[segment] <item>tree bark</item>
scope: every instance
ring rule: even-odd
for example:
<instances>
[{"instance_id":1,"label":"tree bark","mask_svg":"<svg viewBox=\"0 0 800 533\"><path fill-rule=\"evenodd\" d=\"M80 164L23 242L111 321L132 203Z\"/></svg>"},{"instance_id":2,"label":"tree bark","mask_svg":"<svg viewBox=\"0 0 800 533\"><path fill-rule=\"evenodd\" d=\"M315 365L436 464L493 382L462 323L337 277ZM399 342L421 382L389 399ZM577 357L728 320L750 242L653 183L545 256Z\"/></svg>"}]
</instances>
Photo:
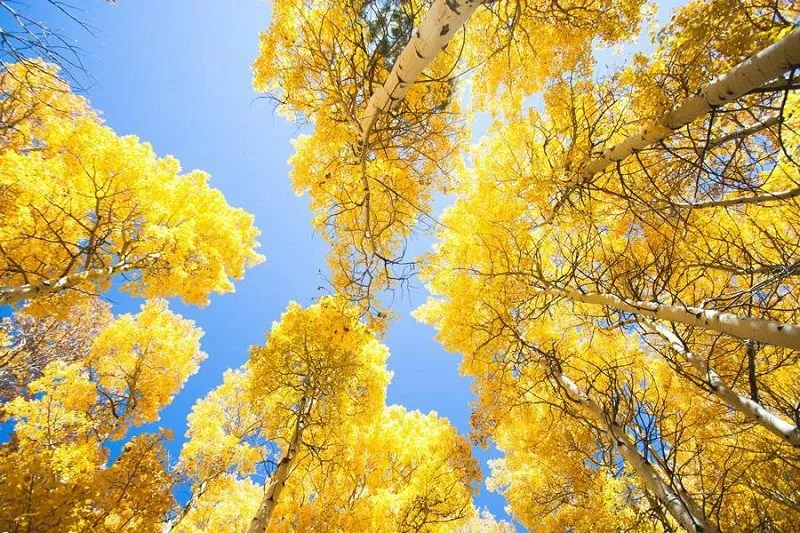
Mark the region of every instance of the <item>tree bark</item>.
<instances>
[{"instance_id":1,"label":"tree bark","mask_svg":"<svg viewBox=\"0 0 800 533\"><path fill-rule=\"evenodd\" d=\"M787 36L740 63L727 72L706 85L699 93L685 100L650 126L644 128L631 135L616 145L607 149L598 157L589 161L580 174L571 180L573 186L581 181L590 182L593 176L636 152L661 141L679 129L715 108L738 98L748 92L761 86L800 64L800 29L796 29Z\"/></svg>"},{"instance_id":2,"label":"tree bark","mask_svg":"<svg viewBox=\"0 0 800 533\"><path fill-rule=\"evenodd\" d=\"M664 326L645 322L643 325L645 330L659 335L668 341L673 351L682 357L701 373L715 395L728 407L742 414L747 418L755 421L767 430L786 441L793 446L800 447L800 430L794 425L783 420L767 410L755 400L736 393L722 379L705 361L688 350L678 336Z\"/></svg>"},{"instance_id":3,"label":"tree bark","mask_svg":"<svg viewBox=\"0 0 800 533\"><path fill-rule=\"evenodd\" d=\"M686 307L623 299L613 295L598 293L582 293L578 291L548 288L543 292L581 302L606 306L617 310L634 314L697 327L720 332L739 338L800 350L800 325L772 321L748 317L741 317L734 314L694 307Z\"/></svg>"},{"instance_id":4,"label":"tree bark","mask_svg":"<svg viewBox=\"0 0 800 533\"><path fill-rule=\"evenodd\" d=\"M85 282L95 282L110 278L117 274L137 268L135 264L123 262L105 268L93 269L71 274L55 279L46 280L14 287L0 287L0 305L12 305L24 300L31 300L76 286Z\"/></svg>"},{"instance_id":5,"label":"tree bark","mask_svg":"<svg viewBox=\"0 0 800 533\"><path fill-rule=\"evenodd\" d=\"M767 192L756 194L749 196L743 196L717 200L710 200L691 203L674 203L675 207L691 209L702 209L716 207L727 207L746 204L757 204L780 200L791 199L800 196L800 187L798 187L777 192Z\"/></svg>"},{"instance_id":6,"label":"tree bark","mask_svg":"<svg viewBox=\"0 0 800 533\"><path fill-rule=\"evenodd\" d=\"M712 532L719 531L706 517L689 495L680 494L664 481L654 467L644 458L623 428L615 422L608 419L600 405L590 397L562 372L555 371L556 379L567 392L570 398L584 407L614 442L623 458L637 474L647 488L667 510L678 523L690 533Z\"/></svg>"},{"instance_id":7,"label":"tree bark","mask_svg":"<svg viewBox=\"0 0 800 533\"><path fill-rule=\"evenodd\" d=\"M405 97L413 84L435 57L447 44L475 10L485 0L435 0L411 38L400 54L383 86L378 87L370 97L361 120L362 144L366 145L369 136L379 116Z\"/></svg>"},{"instance_id":8,"label":"tree bark","mask_svg":"<svg viewBox=\"0 0 800 533\"><path fill-rule=\"evenodd\" d=\"M274 472L266 489L259 508L248 529L248 533L266 533L273 513L289 475L298 451L302 437L306 408L306 400L304 396L301 400L293 434L286 452L280 460Z\"/></svg>"}]
</instances>

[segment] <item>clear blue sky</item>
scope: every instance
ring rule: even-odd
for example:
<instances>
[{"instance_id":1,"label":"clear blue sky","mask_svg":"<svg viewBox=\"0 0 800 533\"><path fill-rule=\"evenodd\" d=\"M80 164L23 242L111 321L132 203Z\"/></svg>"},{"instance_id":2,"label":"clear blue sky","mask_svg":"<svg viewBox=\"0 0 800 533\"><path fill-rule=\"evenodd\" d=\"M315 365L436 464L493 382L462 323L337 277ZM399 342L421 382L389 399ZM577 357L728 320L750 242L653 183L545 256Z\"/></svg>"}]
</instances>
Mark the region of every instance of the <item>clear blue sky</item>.
<instances>
[{"instance_id":1,"label":"clear blue sky","mask_svg":"<svg viewBox=\"0 0 800 533\"><path fill-rule=\"evenodd\" d=\"M231 204L254 212L267 262L249 271L232 294L213 297L211 305L201 310L172 302L172 309L194 320L205 332L202 349L210 355L163 414L159 426L173 428L176 438L169 449L176 458L182 443L186 417L195 401L220 383L225 369L241 365L246 359L248 345L262 343L264 333L292 299L308 305L321 293L316 288L324 283L326 244L312 231L307 197L298 198L291 190L286 162L291 153L290 140L298 131L273 113L272 105L252 92L250 66L257 53L257 35L269 24L269 5L261 0L242 0L235 2L201 2L189 0L124 0L109 6L100 0L82 1L80 18L96 28L94 36L67 23L50 10L37 12L37 0L30 0L33 13L48 19L75 39L84 51L82 58L93 81L86 84L86 95L118 134L134 134L153 145L158 155L175 154L186 170L200 168L212 174L212 185L222 190ZM420 288L393 303L399 317L384 340L391 350L390 367L394 374L387 401L426 411L434 410L447 417L465 435L469 429L470 380L458 375L459 356L444 352L433 338L435 331L414 321L408 313L426 297ZM505 517L503 498L482 489L475 504L488 507L497 517ZM136 311L142 302L111 293L116 312ZM485 459L498 453L475 451L488 475ZM431 239L423 238L414 248L428 248ZM609 53L600 51L601 63L612 60Z\"/></svg>"}]
</instances>

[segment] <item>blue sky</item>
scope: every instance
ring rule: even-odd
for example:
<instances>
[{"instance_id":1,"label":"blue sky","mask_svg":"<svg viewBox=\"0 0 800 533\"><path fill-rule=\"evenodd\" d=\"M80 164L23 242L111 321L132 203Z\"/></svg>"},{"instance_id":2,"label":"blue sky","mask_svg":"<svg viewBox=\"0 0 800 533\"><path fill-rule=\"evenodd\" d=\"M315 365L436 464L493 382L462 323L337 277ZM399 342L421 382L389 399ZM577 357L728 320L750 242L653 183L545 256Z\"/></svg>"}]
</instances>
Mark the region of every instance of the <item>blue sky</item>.
<instances>
[{"instance_id":1,"label":"blue sky","mask_svg":"<svg viewBox=\"0 0 800 533\"><path fill-rule=\"evenodd\" d=\"M69 24L61 17L50 20L79 42L86 70L94 79L85 83L87 96L117 134L134 134L153 145L159 155L175 154L187 171L198 167L212 174L212 185L222 190L231 204L254 212L267 262L249 271L236 286L236 293L213 297L211 305L201 310L172 302L172 309L193 320L204 330L203 348L210 356L169 407L163 410L160 426L172 428L177 436L170 449L176 457L182 443L186 417L194 402L220 383L225 369L241 365L246 359L248 345L263 343L263 335L291 299L309 305L319 294L324 281L326 244L312 231L307 197L297 197L289 186L287 160L291 153L290 139L299 131L276 115L270 103L252 92L250 66L257 53L257 35L269 24L269 5L261 0L230 2L200 2L189 0L121 0L116 6L94 0L82 3L80 18L95 28L94 36ZM470 380L458 375L459 356L444 352L434 339L434 330L415 322L408 313L426 297L420 288L393 302L398 316L384 341L391 349L390 367L394 374L387 401L426 411L434 410L447 417L465 435L469 429ZM490 509L497 517L505 517L502 498L483 489L475 502ZM114 293L107 295L118 312L136 311L141 302ZM423 236L414 249L428 248L431 238ZM486 474L485 459L498 453L478 451ZM53 10L37 12L32 0L32 13L50 18ZM602 60L613 61L611 54L601 51Z\"/></svg>"}]
</instances>

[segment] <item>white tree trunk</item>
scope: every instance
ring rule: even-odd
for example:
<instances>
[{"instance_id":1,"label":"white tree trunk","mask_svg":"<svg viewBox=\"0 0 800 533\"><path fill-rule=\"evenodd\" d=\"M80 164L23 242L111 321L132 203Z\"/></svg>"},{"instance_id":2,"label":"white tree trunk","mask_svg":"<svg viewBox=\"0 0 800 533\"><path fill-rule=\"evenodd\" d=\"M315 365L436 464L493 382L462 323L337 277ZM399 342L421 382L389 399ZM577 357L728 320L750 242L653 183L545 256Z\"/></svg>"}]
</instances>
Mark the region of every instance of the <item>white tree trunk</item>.
<instances>
[{"instance_id":1,"label":"white tree trunk","mask_svg":"<svg viewBox=\"0 0 800 533\"><path fill-rule=\"evenodd\" d=\"M682 127L719 106L736 99L748 92L763 85L796 66L800 65L800 29L796 29L787 36L734 67L708 84L696 95L685 100L655 123L629 136L621 142L605 151L598 157L588 162L581 174L571 180L573 185L582 180L588 182L596 174L636 152L661 141Z\"/></svg>"},{"instance_id":2,"label":"white tree trunk","mask_svg":"<svg viewBox=\"0 0 800 533\"><path fill-rule=\"evenodd\" d=\"M280 460L274 472L266 489L259 508L248 529L248 533L266 533L271 517L278 502L282 491L288 478L298 452L304 427L304 421L306 414L306 399L302 397L300 404L294 430L286 452Z\"/></svg>"},{"instance_id":3,"label":"white tree trunk","mask_svg":"<svg viewBox=\"0 0 800 533\"><path fill-rule=\"evenodd\" d=\"M742 196L717 200L710 200L691 203L674 203L675 207L693 209L702 209L716 207L727 207L746 204L757 204L794 198L800 196L800 187L777 192L766 192L749 196Z\"/></svg>"},{"instance_id":4,"label":"white tree trunk","mask_svg":"<svg viewBox=\"0 0 800 533\"><path fill-rule=\"evenodd\" d=\"M288 478L294 457L296 456L296 450L291 447L281 459L271 479L270 485L267 488L256 516L252 520L247 533L262 533L266 532L272 515L284 486Z\"/></svg>"},{"instance_id":5,"label":"white tree trunk","mask_svg":"<svg viewBox=\"0 0 800 533\"><path fill-rule=\"evenodd\" d=\"M401 101L424 70L464 24L469 17L484 0L435 0L411 38L400 54L383 86L378 87L370 97L361 120L362 145L366 143L374 125L381 113L391 108L396 102Z\"/></svg>"},{"instance_id":6,"label":"white tree trunk","mask_svg":"<svg viewBox=\"0 0 800 533\"><path fill-rule=\"evenodd\" d=\"M714 395L721 399L724 404L742 414L747 418L754 420L764 428L796 447L800 447L800 430L794 425L783 420L767 410L757 402L747 397L738 394L731 389L722 379L705 361L688 350L678 336L662 325L655 324L648 321L642 324L645 330L659 335L668 341L672 349L699 371L710 386Z\"/></svg>"},{"instance_id":7,"label":"white tree trunk","mask_svg":"<svg viewBox=\"0 0 800 533\"><path fill-rule=\"evenodd\" d=\"M60 277L56 279L41 281L16 287L0 287L0 305L12 305L24 300L30 300L73 287L86 282L95 282L111 278L115 275L136 268L136 265L128 263L120 263L109 267L89 270Z\"/></svg>"},{"instance_id":8,"label":"white tree trunk","mask_svg":"<svg viewBox=\"0 0 800 533\"><path fill-rule=\"evenodd\" d=\"M568 377L561 372L556 372L557 381L565 388L572 400L582 405L605 432L611 437L623 458L627 462L640 478L646 487L658 500L681 526L689 532L694 533L718 531L716 527L711 524L693 500L686 494L681 495L662 479L660 475L652 465L646 461L624 429L606 416L601 406L591 398Z\"/></svg>"},{"instance_id":9,"label":"white tree trunk","mask_svg":"<svg viewBox=\"0 0 800 533\"><path fill-rule=\"evenodd\" d=\"M614 295L598 293L584 293L553 288L547 288L543 292L581 302L606 306L621 311L639 315L716 331L747 340L754 340L764 343L796 349L800 349L800 325L784 323L748 317L741 317L733 314L693 307L686 307L622 299Z\"/></svg>"}]
</instances>

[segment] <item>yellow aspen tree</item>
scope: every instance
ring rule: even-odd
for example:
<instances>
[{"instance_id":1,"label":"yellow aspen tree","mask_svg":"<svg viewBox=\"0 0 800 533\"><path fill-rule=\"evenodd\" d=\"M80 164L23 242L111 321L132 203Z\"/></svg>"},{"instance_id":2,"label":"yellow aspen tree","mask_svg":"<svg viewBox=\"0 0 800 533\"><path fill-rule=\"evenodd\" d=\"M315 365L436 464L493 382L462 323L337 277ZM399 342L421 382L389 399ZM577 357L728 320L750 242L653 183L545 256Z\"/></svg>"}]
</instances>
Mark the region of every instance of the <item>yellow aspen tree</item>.
<instances>
[{"instance_id":1,"label":"yellow aspen tree","mask_svg":"<svg viewBox=\"0 0 800 533\"><path fill-rule=\"evenodd\" d=\"M223 531L240 532L245 530L250 518L257 513L263 493L263 488L249 478L242 478L232 474L225 474L207 481L203 486L196 486L201 493L193 493L191 502L183 507L182 514L185 510L185 516L180 515L168 524L169 531L193 532L201 533L208 531Z\"/></svg>"},{"instance_id":2,"label":"yellow aspen tree","mask_svg":"<svg viewBox=\"0 0 800 533\"><path fill-rule=\"evenodd\" d=\"M390 375L385 367L388 351L359 319L357 310L340 298L327 297L305 310L295 303L291 303L279 322L274 324L263 347L253 347L248 364L251 373L251 399L269 418L267 425L271 439L281 443L282 454L266 487L259 510L248 528L251 533L266 531L283 489L295 464L335 441L340 433L349 431L360 420L368 420L378 415L385 399L385 391Z\"/></svg>"},{"instance_id":3,"label":"yellow aspen tree","mask_svg":"<svg viewBox=\"0 0 800 533\"><path fill-rule=\"evenodd\" d=\"M451 1L392 3L364 2L356 4L322 0L309 4L290 1L275 3L270 30L262 35L260 53L254 65L254 87L273 98L284 115L313 125L314 131L295 140L296 153L290 160L295 191L310 194L315 227L324 232L332 246L329 261L334 289L361 303L363 309L382 316L375 293L400 285L415 274L415 262L404 253L417 224L436 226L431 211L433 195L450 190L454 172L461 168L467 115L459 110L458 79L474 69L481 80L503 68L500 57L523 46L525 35L536 27L536 65L553 65L556 56L571 64L588 54L592 40L600 34L605 41L619 40L631 34L641 18L641 2L604 2L602 6L555 6L548 2L538 3ZM539 87L552 71L538 67L525 89ZM514 70L529 66L532 58L513 55ZM579 30L565 33L559 26L561 14ZM494 74L491 91L498 92L502 83ZM474 31L469 26L476 16L481 20ZM487 49L485 35L495 36ZM501 111L514 113L513 105ZM511 17L512 11L525 12Z\"/></svg>"},{"instance_id":4,"label":"yellow aspen tree","mask_svg":"<svg viewBox=\"0 0 800 533\"><path fill-rule=\"evenodd\" d=\"M68 530L117 531L123 530L160 531L164 517L173 504L172 489L177 480L168 467L164 441L171 437L167 430L135 436L125 443L119 456L109 464L108 443L123 439L130 428L158 420L158 411L169 403L188 377L195 372L204 355L199 349L200 332L191 322L171 313L163 302L156 301L145 304L138 315L123 315L105 325L107 309L102 306L86 307L96 310L100 317L87 315L82 318L99 326L88 351L81 357L50 360L25 388L24 392L3 406L3 423L14 424L10 439L0 447L0 526L5 530L63 531ZM18 349L35 351L38 347L32 343ZM74 327L74 322L65 322L64 328ZM83 347L87 339L76 337Z\"/></svg>"},{"instance_id":5,"label":"yellow aspen tree","mask_svg":"<svg viewBox=\"0 0 800 533\"><path fill-rule=\"evenodd\" d=\"M225 524L231 531L243 531L258 510L263 489L246 477L255 471L260 460L265 460L267 440L261 433L263 425L263 414L253 409L248 396L249 372L243 369L225 372L223 383L195 403L188 417L187 441L183 446L176 470L191 482L191 496L169 523L169 531L204 531L213 524ZM251 512L243 513L237 506L235 513L222 500L228 496L229 492L241 498L239 505Z\"/></svg>"},{"instance_id":6,"label":"yellow aspen tree","mask_svg":"<svg viewBox=\"0 0 800 533\"><path fill-rule=\"evenodd\" d=\"M100 292L109 286L112 279L121 279L123 290L146 297L180 297L188 303L206 305L210 294L233 291L232 280L241 278L245 270L263 260L256 252L258 232L249 213L229 206L220 192L208 186L208 175L200 171L182 174L178 161L171 157L157 158L151 147L132 136L120 137L104 124L84 99L70 94L68 86L57 78L53 67L43 66L49 77L21 62L0 75L3 118L13 124L11 133L0 142L0 189L4 197L0 231L0 304L10 305L27 300L39 300L52 293ZM62 308L70 303L69 298L56 301Z\"/></svg>"},{"instance_id":7,"label":"yellow aspen tree","mask_svg":"<svg viewBox=\"0 0 800 533\"><path fill-rule=\"evenodd\" d=\"M173 525L179 530L184 526L181 517L193 514L192 507L202 500L208 484L232 469L241 477L264 472L263 462L272 461L255 514L244 518L248 531L266 531L287 483L294 474L311 467L326 450L344 437L359 420L369 420L379 415L390 375L384 366L388 351L359 320L357 310L340 298L327 297L305 309L293 302L268 334L266 345L252 348L246 368L238 372L229 372L222 386L197 403L189 419L188 439L181 456L181 468L193 481L193 497ZM210 420L226 420L221 426Z\"/></svg>"},{"instance_id":8,"label":"yellow aspen tree","mask_svg":"<svg viewBox=\"0 0 800 533\"><path fill-rule=\"evenodd\" d=\"M675 131L714 109L776 79L800 62L800 33L796 29L779 41L764 49L703 87L699 94L682 102L656 123L629 136L619 143L605 150L601 156L588 162L580 175L585 181L617 162L651 145L658 143Z\"/></svg>"},{"instance_id":9,"label":"yellow aspen tree","mask_svg":"<svg viewBox=\"0 0 800 533\"><path fill-rule=\"evenodd\" d=\"M359 309L340 297L327 297L305 309L293 302L269 333L265 345L251 348L250 360L242 370L227 372L222 385L196 404L189 417L189 428L178 468L192 483L192 495L185 506L173 514L170 531L200 531L212 524L226 524L231 531L352 530L362 528L372 531L451 531L473 515L472 498L480 474L468 444L446 419L384 404L390 374L385 367L388 351L359 319ZM237 504L232 498L240 498L248 514L234 512ZM263 478L262 488L254 483Z\"/></svg>"},{"instance_id":10,"label":"yellow aspen tree","mask_svg":"<svg viewBox=\"0 0 800 533\"><path fill-rule=\"evenodd\" d=\"M530 215L530 205L524 198L526 183L497 184L497 173L487 169L487 180L468 183L469 200L455 205L442 219L449 229L440 234L441 240L426 271L432 292L444 297L419 315L438 327L446 348L464 353L463 373L479 378L478 388L491 390L504 382L492 365L478 364L474 348L501 333L504 324L496 315L526 322L526 329L535 330L559 308L584 318L579 327L588 335L599 327L624 323L632 342L643 342L636 330L637 322L645 323L641 309L626 309L622 312L606 311L597 305L588 288L602 282L601 274L612 276L604 279L623 292L651 288L669 271L659 263L650 243L624 230L614 238L577 218L575 227L561 225L559 232L540 226ZM718 431L755 432L751 438L764 450L763 457L744 456L738 463L758 471L763 460L773 469L782 455L788 463L784 468L793 470L791 445L794 432L793 402L797 401L797 388L787 384L797 380L796 354L778 346L760 346L754 361L753 381L760 396L748 398L741 373L748 343L710 329L697 331L674 324L694 354L701 350L703 364L694 367L677 362L695 392L674 396L674 410L695 405L714 414L709 425ZM596 425L605 424L603 431L606 439L619 434L614 425L598 416L597 402L581 388L570 388L571 375L548 368L549 374L539 378L557 382L562 389L573 389L569 399L579 401ZM701 278L685 292L675 292L684 300L725 286L725 277L705 281ZM705 437L696 439L707 464L726 456ZM677 356L690 363L684 354L671 354L665 340L648 340L674 364ZM513 348L503 346L502 339L487 347L488 361ZM785 440L785 445L777 443L752 425L751 419ZM790 498L791 491L777 479L772 483L772 492ZM702 517L689 508L690 523L709 523L709 511ZM632 454L627 461L636 464L636 447L622 439L617 442ZM710 392L714 401L697 405L697 389ZM690 461L682 468L705 480L698 465ZM671 268L681 268L680 253L660 256L675 262ZM581 287L566 295L553 288L565 284ZM754 489L725 487L727 494L740 490L755 499ZM781 515L770 502L771 512L763 513L774 523ZM613 219L601 220L602 212L594 212L598 226L604 223L613 228ZM515 399L490 399L497 406L514 405ZM749 445L737 441L731 446L743 455ZM630 364L631 368L649 368L654 362ZM768 398L763 391L771 390L771 383L775 383L775 398ZM504 162L503 151L486 161ZM676 433L687 434L685 427L674 429ZM660 477L650 475L655 488ZM566 331L568 321L562 318L561 328ZM734 416L718 407L733 408ZM636 261L652 264L643 269ZM744 467L740 479L749 478ZM674 496L664 495L666 501L675 501ZM591 233L578 231L589 226ZM618 239L612 248L610 238ZM649 387L659 386L647 380ZM738 383L735 389L726 383Z\"/></svg>"},{"instance_id":11,"label":"yellow aspen tree","mask_svg":"<svg viewBox=\"0 0 800 533\"><path fill-rule=\"evenodd\" d=\"M0 336L5 337L6 341L0 348L0 401L6 402L18 396L30 396L28 385L43 374L45 366L54 361L76 362L86 358L97 335L113 321L113 315L110 304L93 297L87 297L75 302L70 316L62 318L53 315L35 316L23 309L0 321Z\"/></svg>"},{"instance_id":12,"label":"yellow aspen tree","mask_svg":"<svg viewBox=\"0 0 800 533\"><path fill-rule=\"evenodd\" d=\"M431 531L453 531L475 513L472 504L475 483L480 477L477 464L472 455L468 442L458 434L449 422L434 413L425 414L394 405L384 408L379 418L352 431L350 439L342 444L331 456L336 459L322 463L320 467L309 470L301 482L287 486L287 503L276 510L275 531L302 529L310 531L329 530L391 532Z\"/></svg>"},{"instance_id":13,"label":"yellow aspen tree","mask_svg":"<svg viewBox=\"0 0 800 533\"><path fill-rule=\"evenodd\" d=\"M796 448L736 416L709 394L698 395L694 384L678 378L662 357L625 330L630 327L592 318L585 307L554 304L545 311L513 302L512 286L499 291L491 282L462 283L459 307L431 303L418 314L437 326L445 348L465 354L462 371L475 378L479 400L473 418L478 440L493 439L506 456L497 465L489 484L505 493L515 517L531 529L547 519L545 529L571 528L579 531L675 528L679 523L686 530L736 529L734 525L787 527L796 513L790 503L793 490L783 482L797 456ZM765 484L758 472L772 472L783 467L785 475Z\"/></svg>"},{"instance_id":14,"label":"yellow aspen tree","mask_svg":"<svg viewBox=\"0 0 800 533\"><path fill-rule=\"evenodd\" d=\"M597 138L587 159L576 163L555 203L556 209L578 190L591 189L595 180L608 181L608 174L628 174L641 164L652 178L663 180L652 193L669 193L673 204L679 207L701 208L785 199L799 195L795 184L788 184L779 176L763 173L760 180L737 180L740 160L766 145L784 144L793 152L793 144L780 138L780 133L795 131L786 121L793 113L791 107L779 103L785 89L794 87L793 69L800 60L800 37L793 22L799 13L792 2L777 0L766 10L759 2L714 0L707 2L694 1L680 9L659 36L658 47L651 58L638 54L622 76L622 82L634 87L626 98L631 116L612 134ZM726 187L710 186L683 189L671 182L700 177L708 173L714 181L725 180ZM664 165L664 150L671 153L671 174L662 177L652 166L654 159ZM644 184L630 183L630 195L637 195ZM690 176L684 176L675 168L690 167ZM728 157L735 161L731 169L723 166ZM700 193L713 199L690 199Z\"/></svg>"},{"instance_id":15,"label":"yellow aspen tree","mask_svg":"<svg viewBox=\"0 0 800 533\"><path fill-rule=\"evenodd\" d=\"M464 140L463 122L454 114L458 107L452 70L458 54L453 45L440 53L441 45L459 35L458 24L478 3L465 2L457 14L448 7L451 3L438 0L432 5L416 1L396 5L373 2L356 3L321 0L308 4L292 1L274 3L270 28L261 37L260 53L254 65L254 87L276 100L280 112L291 119L313 124L313 134L299 136L294 142L296 152L291 159L291 179L297 193L310 193L315 227L324 233L332 246L329 262L333 287L370 309L375 292L404 281L413 265L402 257L407 240L420 218L428 222L433 182L447 183L457 162L449 157ZM401 56L404 69L418 76L426 64L425 83L415 84L416 78L397 76L401 67L392 68ZM425 20L425 35L414 31ZM390 105L387 90L395 96Z\"/></svg>"}]
</instances>

